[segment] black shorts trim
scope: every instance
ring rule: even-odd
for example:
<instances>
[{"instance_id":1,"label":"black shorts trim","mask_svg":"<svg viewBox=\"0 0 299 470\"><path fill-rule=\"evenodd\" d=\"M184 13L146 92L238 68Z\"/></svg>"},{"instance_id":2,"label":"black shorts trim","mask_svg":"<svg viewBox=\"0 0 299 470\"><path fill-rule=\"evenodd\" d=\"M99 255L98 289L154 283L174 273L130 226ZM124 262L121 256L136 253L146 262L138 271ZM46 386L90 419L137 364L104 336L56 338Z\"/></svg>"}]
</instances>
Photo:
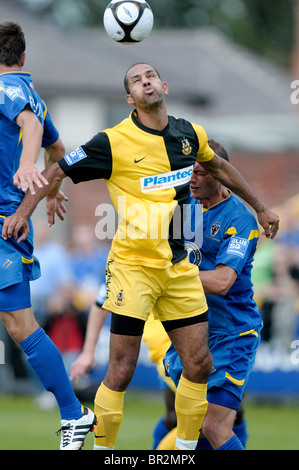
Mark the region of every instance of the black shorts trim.
<instances>
[{"instance_id":1,"label":"black shorts trim","mask_svg":"<svg viewBox=\"0 0 299 470\"><path fill-rule=\"evenodd\" d=\"M116 314L112 312L111 315L111 325L110 329L111 333L120 335L137 336L142 336L144 328L145 321L137 318L131 317L124 315Z\"/></svg>"},{"instance_id":2,"label":"black shorts trim","mask_svg":"<svg viewBox=\"0 0 299 470\"><path fill-rule=\"evenodd\" d=\"M162 323L166 331L167 332L168 332L174 329L179 328L186 326L193 325L199 323L208 321L208 309L207 311L199 315L193 316L195 317L184 318L175 320L163 321Z\"/></svg>"}]
</instances>

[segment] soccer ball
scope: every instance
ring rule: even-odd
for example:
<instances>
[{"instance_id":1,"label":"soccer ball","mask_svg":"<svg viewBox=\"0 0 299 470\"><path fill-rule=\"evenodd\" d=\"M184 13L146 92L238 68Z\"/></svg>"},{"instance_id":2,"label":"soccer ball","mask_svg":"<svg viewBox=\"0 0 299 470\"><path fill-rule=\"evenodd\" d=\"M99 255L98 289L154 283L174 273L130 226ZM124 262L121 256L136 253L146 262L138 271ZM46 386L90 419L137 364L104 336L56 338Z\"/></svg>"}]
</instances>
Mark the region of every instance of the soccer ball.
<instances>
[{"instance_id":1,"label":"soccer ball","mask_svg":"<svg viewBox=\"0 0 299 470\"><path fill-rule=\"evenodd\" d=\"M152 29L154 20L151 8L145 0L138 0L126 1L112 0L105 9L103 20L105 29L108 35L117 42L125 44L131 44L139 42L146 38L150 33Z\"/></svg>"}]
</instances>

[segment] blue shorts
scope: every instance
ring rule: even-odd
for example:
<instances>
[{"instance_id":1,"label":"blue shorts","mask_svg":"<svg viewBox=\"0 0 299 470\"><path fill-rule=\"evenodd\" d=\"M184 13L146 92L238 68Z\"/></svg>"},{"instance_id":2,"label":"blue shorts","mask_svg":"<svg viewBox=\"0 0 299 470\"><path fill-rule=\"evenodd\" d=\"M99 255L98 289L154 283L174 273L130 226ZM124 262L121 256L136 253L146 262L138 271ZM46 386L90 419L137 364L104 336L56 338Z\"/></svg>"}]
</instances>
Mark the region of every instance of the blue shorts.
<instances>
[{"instance_id":1,"label":"blue shorts","mask_svg":"<svg viewBox=\"0 0 299 470\"><path fill-rule=\"evenodd\" d=\"M241 400L252 369L254 364L257 349L260 342L260 332L263 327L259 327L243 333L232 336L209 333L209 346L213 359L213 368L209 377L207 398L208 402L216 404L237 410ZM183 367L180 360L172 344L163 359L166 375L170 376L177 387Z\"/></svg>"},{"instance_id":2,"label":"blue shorts","mask_svg":"<svg viewBox=\"0 0 299 470\"><path fill-rule=\"evenodd\" d=\"M10 311L30 307L30 291L29 282L39 278L41 274L39 262L33 254L33 229L31 221L29 222L30 232L26 240L18 244L16 239L9 238L5 241L2 237L2 225L5 217L0 216L0 228L1 232L0 237L0 311Z\"/></svg>"},{"instance_id":3,"label":"blue shorts","mask_svg":"<svg viewBox=\"0 0 299 470\"><path fill-rule=\"evenodd\" d=\"M246 332L232 336L209 333L209 345L211 353L213 357L213 368L210 375L208 383L208 391L207 398L209 402L232 408L237 409L242 397L255 361L256 352L260 342L260 334L262 327L260 326ZM234 406L233 400L225 404L221 403L222 399L217 398L213 387L219 388L231 393L237 400Z\"/></svg>"},{"instance_id":4,"label":"blue shorts","mask_svg":"<svg viewBox=\"0 0 299 470\"><path fill-rule=\"evenodd\" d=\"M29 281L24 281L18 284L14 284L1 290L0 291L0 311L7 312L15 311L16 310L20 310L31 307L30 286Z\"/></svg>"}]
</instances>

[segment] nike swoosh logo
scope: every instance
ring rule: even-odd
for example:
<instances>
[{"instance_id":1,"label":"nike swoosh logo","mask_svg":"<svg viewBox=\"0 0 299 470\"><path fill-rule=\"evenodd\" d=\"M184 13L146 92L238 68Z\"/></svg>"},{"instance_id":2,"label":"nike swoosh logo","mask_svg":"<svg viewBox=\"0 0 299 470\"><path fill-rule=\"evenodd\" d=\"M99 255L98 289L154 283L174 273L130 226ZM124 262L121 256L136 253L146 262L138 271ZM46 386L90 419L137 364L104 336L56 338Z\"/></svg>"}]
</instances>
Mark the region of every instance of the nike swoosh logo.
<instances>
[{"instance_id":1,"label":"nike swoosh logo","mask_svg":"<svg viewBox=\"0 0 299 470\"><path fill-rule=\"evenodd\" d=\"M134 163L138 163L147 157L148 156L145 156L137 160L135 157L134 162Z\"/></svg>"},{"instance_id":2,"label":"nike swoosh logo","mask_svg":"<svg viewBox=\"0 0 299 470\"><path fill-rule=\"evenodd\" d=\"M97 436L99 435L94 435L95 438L102 438L107 437L105 435L101 435Z\"/></svg>"}]
</instances>

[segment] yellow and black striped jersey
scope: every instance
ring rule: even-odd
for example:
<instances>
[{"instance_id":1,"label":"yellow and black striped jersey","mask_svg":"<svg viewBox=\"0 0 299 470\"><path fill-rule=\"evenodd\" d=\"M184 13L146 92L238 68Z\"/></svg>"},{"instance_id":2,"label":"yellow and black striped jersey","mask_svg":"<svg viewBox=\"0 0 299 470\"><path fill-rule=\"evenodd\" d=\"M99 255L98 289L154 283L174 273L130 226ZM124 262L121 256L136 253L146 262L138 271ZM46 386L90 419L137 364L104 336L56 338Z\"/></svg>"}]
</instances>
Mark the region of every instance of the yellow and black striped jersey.
<instances>
[{"instance_id":1,"label":"yellow and black striped jersey","mask_svg":"<svg viewBox=\"0 0 299 470\"><path fill-rule=\"evenodd\" d=\"M187 254L184 248L183 225L184 210L183 206L188 204L190 195L189 186L193 166L196 160L201 162L210 160L215 154L208 144L206 132L201 126L170 116L167 126L161 131L151 129L139 123L135 110L130 116L114 127L105 130L97 134L88 142L64 157L59 163L63 171L75 183L101 178L105 179L113 204L120 218L119 225L111 246L113 258L121 263L142 265L157 268L164 268L185 258Z\"/></svg>"}]
</instances>

